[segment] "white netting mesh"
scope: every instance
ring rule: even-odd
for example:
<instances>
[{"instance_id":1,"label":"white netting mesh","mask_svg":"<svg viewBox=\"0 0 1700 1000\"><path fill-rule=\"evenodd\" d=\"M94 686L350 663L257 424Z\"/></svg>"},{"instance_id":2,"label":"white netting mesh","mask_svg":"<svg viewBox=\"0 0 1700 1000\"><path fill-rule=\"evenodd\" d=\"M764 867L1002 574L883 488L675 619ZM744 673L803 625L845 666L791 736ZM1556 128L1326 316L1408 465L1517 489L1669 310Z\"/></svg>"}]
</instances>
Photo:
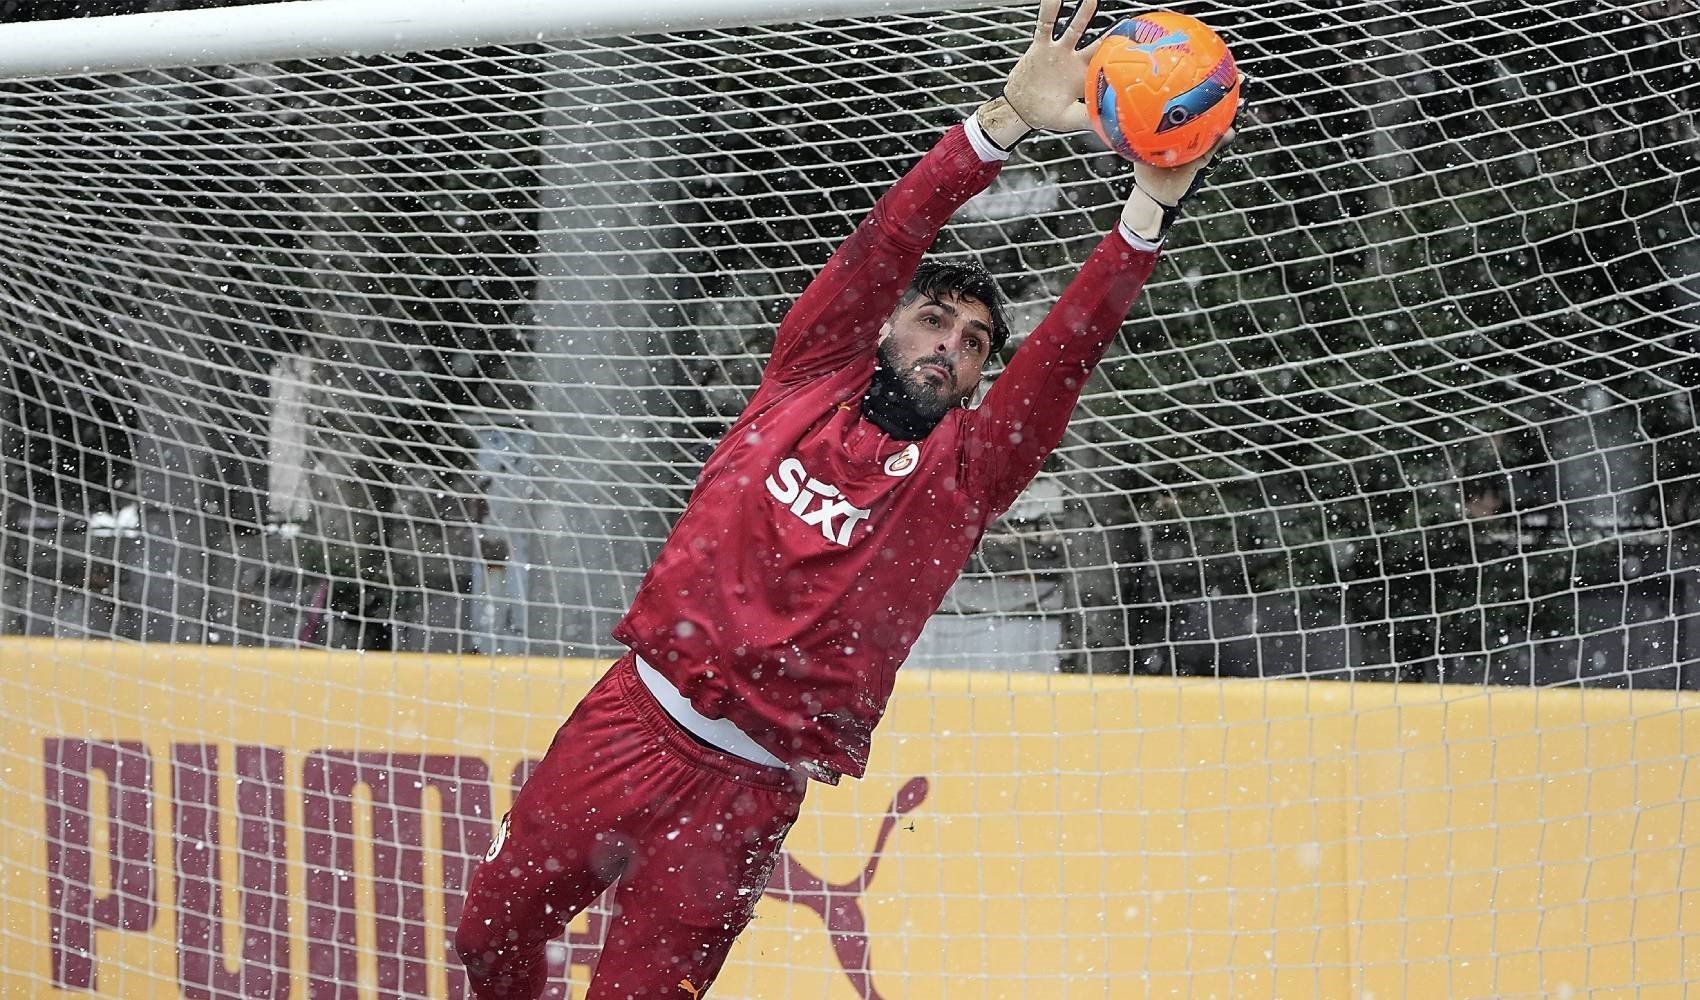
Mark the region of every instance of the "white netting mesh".
<instances>
[{"instance_id":1,"label":"white netting mesh","mask_svg":"<svg viewBox=\"0 0 1700 1000\"><path fill-rule=\"evenodd\" d=\"M779 316L879 192L998 83L1030 27L1027 5L427 53L31 79L0 84L0 328L9 369L0 398L4 467L4 632L23 635L379 650L610 655L610 632L714 442L752 392ZM1700 320L1700 14L1691 3L1255 1L1188 5L1226 36L1250 79L1238 146L1188 214L1047 471L981 549L911 664L981 669L1700 688L1700 440L1695 430ZM1117 213L1129 171L1087 137L1035 139L945 233L936 252L976 254L1004 279L1019 329L1029 329ZM548 729L541 721L511 739L540 752Z\"/></svg>"},{"instance_id":2,"label":"white netting mesh","mask_svg":"<svg viewBox=\"0 0 1700 1000\"><path fill-rule=\"evenodd\" d=\"M6 327L14 374L7 400L11 631L397 648L610 651L606 634L708 447L751 391L775 319L855 218L937 132L991 87L1025 28L1017 11L994 11L270 66L154 71L9 84L6 106ZM1689 613L1694 298L1693 41L1682 4L1601 8L1485 3L1362 8L1269 3L1210 11L1254 80L1240 149L1185 224L1042 485L975 563L950 610L1002 621L945 621L1022 647L1018 659L1096 670L1250 674L1360 672L1544 683L1599 675L1669 686ZM1126 172L1085 138L1034 142L938 248L985 258L1030 322L1112 216Z\"/></svg>"}]
</instances>

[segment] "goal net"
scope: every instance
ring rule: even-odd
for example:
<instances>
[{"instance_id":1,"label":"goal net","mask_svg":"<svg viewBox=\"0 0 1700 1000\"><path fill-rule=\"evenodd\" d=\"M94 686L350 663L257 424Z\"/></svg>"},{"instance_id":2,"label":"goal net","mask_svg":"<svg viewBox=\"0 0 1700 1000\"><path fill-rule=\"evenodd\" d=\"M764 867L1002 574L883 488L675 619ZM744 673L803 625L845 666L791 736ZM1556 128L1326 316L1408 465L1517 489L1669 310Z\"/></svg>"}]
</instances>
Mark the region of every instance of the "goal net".
<instances>
[{"instance_id":1,"label":"goal net","mask_svg":"<svg viewBox=\"0 0 1700 1000\"><path fill-rule=\"evenodd\" d=\"M1700 13L1690 0L1208 1L1185 7L1223 33L1248 78L1239 142L1185 218L1045 471L985 541L911 656L868 783L818 793L722 989L750 996L1516 995L1635 986L1666 996L1699 974L1695 689L1700 687L1700 125ZM716 441L755 389L777 320L880 191L998 85L1032 28L1031 4L713 5L712 17L607 10L564 28L513 2L500 29L432 27L428 14L386 7L417 36L377 52L373 0L10 26L0 44L0 452L4 489L0 696L5 984L126 995L460 995L443 937L490 822L614 644L609 635ZM1003 280L1018 334L1032 327L1116 217L1130 170L1088 135L1031 139L933 249L980 259ZM559 991L581 983L606 911L596 910L557 950Z\"/></svg>"}]
</instances>

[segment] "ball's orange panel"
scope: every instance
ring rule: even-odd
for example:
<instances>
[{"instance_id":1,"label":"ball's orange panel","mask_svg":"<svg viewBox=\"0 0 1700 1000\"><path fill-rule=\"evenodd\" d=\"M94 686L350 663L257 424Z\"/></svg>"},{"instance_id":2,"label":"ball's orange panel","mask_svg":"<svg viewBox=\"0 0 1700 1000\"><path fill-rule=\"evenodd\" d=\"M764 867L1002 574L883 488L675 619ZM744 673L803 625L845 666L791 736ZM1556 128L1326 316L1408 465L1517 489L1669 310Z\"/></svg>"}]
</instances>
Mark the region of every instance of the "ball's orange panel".
<instances>
[{"instance_id":1,"label":"ball's orange panel","mask_svg":"<svg viewBox=\"0 0 1700 1000\"><path fill-rule=\"evenodd\" d=\"M1160 10L1116 23L1089 65L1085 96L1092 125L1107 146L1129 160L1169 166L1187 162L1206 153L1231 126L1239 98L1240 76L1230 51L1220 37L1197 18Z\"/></svg>"}]
</instances>

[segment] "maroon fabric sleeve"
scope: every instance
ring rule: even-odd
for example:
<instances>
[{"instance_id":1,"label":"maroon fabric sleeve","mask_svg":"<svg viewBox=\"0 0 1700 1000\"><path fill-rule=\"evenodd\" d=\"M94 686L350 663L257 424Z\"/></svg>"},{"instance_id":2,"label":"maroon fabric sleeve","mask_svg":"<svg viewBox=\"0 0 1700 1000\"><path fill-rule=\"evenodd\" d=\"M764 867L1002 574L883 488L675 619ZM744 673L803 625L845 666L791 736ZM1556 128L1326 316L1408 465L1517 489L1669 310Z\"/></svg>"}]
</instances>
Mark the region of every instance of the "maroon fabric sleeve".
<instances>
[{"instance_id":1,"label":"maroon fabric sleeve","mask_svg":"<svg viewBox=\"0 0 1700 1000\"><path fill-rule=\"evenodd\" d=\"M837 369L871 349L882 326L894 309L922 257L954 211L993 181L1002 163L983 163L968 141L962 125L955 126L882 197L799 298L780 325L765 377L789 382Z\"/></svg>"},{"instance_id":2,"label":"maroon fabric sleeve","mask_svg":"<svg viewBox=\"0 0 1700 1000\"><path fill-rule=\"evenodd\" d=\"M1159 252L1133 246L1118 229L1100 243L1049 313L1018 350L971 419L967 459L971 486L986 500L994 519L1008 509L1060 442L1088 378L1103 355L1154 268Z\"/></svg>"}]
</instances>

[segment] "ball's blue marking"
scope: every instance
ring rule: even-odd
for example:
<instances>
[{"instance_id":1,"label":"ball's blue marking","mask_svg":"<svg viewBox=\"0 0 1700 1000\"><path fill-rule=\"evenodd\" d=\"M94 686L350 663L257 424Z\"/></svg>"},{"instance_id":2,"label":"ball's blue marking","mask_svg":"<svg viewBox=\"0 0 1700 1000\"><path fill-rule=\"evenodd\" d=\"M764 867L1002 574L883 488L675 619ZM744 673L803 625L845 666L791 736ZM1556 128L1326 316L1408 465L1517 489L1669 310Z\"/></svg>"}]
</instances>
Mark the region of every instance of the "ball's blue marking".
<instances>
[{"instance_id":1,"label":"ball's blue marking","mask_svg":"<svg viewBox=\"0 0 1700 1000\"><path fill-rule=\"evenodd\" d=\"M1184 126L1220 103L1230 90L1230 86L1219 79L1225 74L1213 73L1209 77L1184 93L1177 96L1166 103L1155 132L1159 134Z\"/></svg>"},{"instance_id":2,"label":"ball's blue marking","mask_svg":"<svg viewBox=\"0 0 1700 1000\"><path fill-rule=\"evenodd\" d=\"M1112 149L1125 158L1140 159L1129 144L1120 125L1116 91L1108 85L1106 74L1099 72L1096 82L1096 95L1099 112L1099 121Z\"/></svg>"},{"instance_id":3,"label":"ball's blue marking","mask_svg":"<svg viewBox=\"0 0 1700 1000\"><path fill-rule=\"evenodd\" d=\"M1107 34L1125 37L1134 43L1128 48L1146 55L1150 62L1152 73L1156 74L1160 69L1156 54L1159 49L1171 47L1186 47L1190 39L1184 31L1165 29L1156 23L1139 18L1121 20Z\"/></svg>"}]
</instances>

